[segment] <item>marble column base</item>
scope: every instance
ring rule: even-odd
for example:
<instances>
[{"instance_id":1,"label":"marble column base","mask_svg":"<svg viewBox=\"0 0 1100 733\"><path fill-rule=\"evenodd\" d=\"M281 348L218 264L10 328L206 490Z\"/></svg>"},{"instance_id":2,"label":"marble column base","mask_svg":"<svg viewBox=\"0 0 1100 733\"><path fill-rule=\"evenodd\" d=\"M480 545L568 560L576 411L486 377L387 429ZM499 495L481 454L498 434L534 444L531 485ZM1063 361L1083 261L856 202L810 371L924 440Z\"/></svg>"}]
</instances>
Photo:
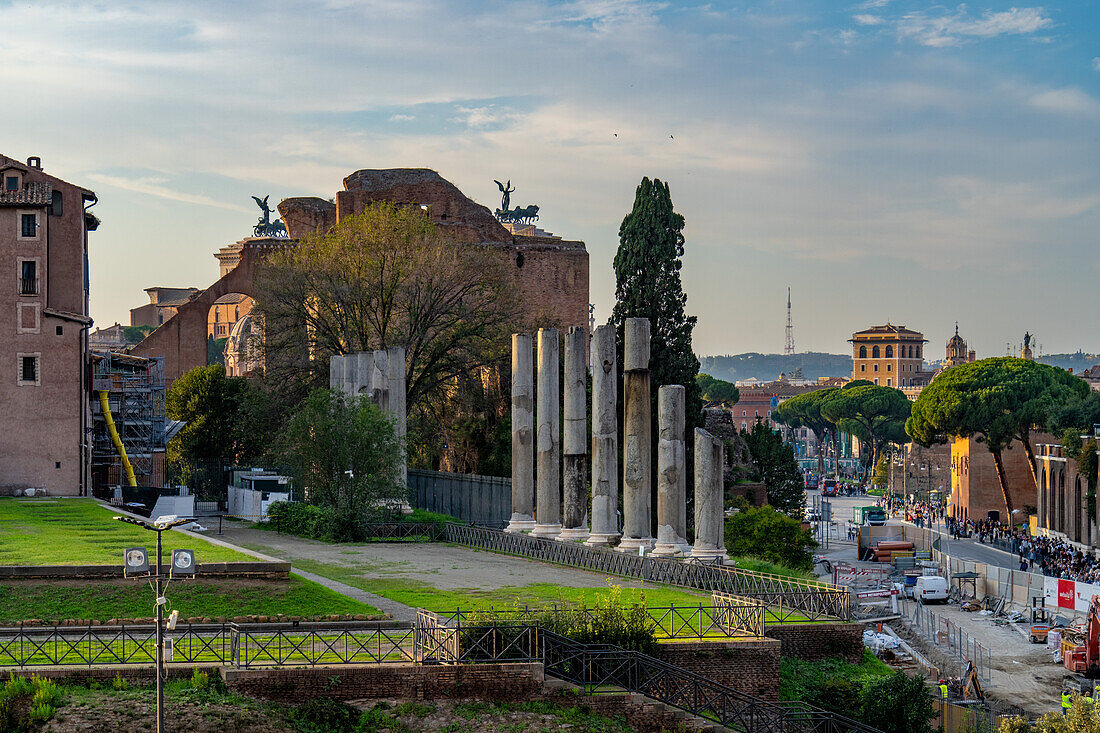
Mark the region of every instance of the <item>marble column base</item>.
<instances>
[{"instance_id":1,"label":"marble column base","mask_svg":"<svg viewBox=\"0 0 1100 733\"><path fill-rule=\"evenodd\" d=\"M587 525L573 528L563 528L556 539L563 542L570 541L583 541L588 539L590 535Z\"/></svg>"},{"instance_id":2,"label":"marble column base","mask_svg":"<svg viewBox=\"0 0 1100 733\"><path fill-rule=\"evenodd\" d=\"M620 535L617 533L591 533L584 543L588 546L608 546L614 544L618 539Z\"/></svg>"},{"instance_id":3,"label":"marble column base","mask_svg":"<svg viewBox=\"0 0 1100 733\"><path fill-rule=\"evenodd\" d=\"M561 524L554 524L550 525L544 524L535 524L531 532L532 536L549 539L556 539L562 530Z\"/></svg>"},{"instance_id":4,"label":"marble column base","mask_svg":"<svg viewBox=\"0 0 1100 733\"><path fill-rule=\"evenodd\" d=\"M690 558L697 561L711 563L718 561L722 564L729 560L728 555L722 548L693 548L690 555Z\"/></svg>"},{"instance_id":5,"label":"marble column base","mask_svg":"<svg viewBox=\"0 0 1100 733\"><path fill-rule=\"evenodd\" d=\"M637 555L639 548L644 548L646 553L650 551L655 543L654 538L650 537L645 537L641 538L624 536L616 548L618 552L629 552Z\"/></svg>"},{"instance_id":6,"label":"marble column base","mask_svg":"<svg viewBox=\"0 0 1100 733\"><path fill-rule=\"evenodd\" d=\"M504 531L511 533L517 533L530 532L535 528L536 524L533 517L529 515L513 514L507 526Z\"/></svg>"}]
</instances>

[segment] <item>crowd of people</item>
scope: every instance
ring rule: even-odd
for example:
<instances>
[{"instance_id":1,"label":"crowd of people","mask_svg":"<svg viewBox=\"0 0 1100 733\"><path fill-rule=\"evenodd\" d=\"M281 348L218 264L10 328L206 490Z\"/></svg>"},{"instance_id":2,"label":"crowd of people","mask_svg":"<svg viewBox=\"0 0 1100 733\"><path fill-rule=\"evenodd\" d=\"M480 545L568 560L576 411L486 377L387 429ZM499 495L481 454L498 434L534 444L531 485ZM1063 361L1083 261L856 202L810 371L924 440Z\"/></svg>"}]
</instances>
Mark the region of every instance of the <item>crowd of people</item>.
<instances>
[{"instance_id":1,"label":"crowd of people","mask_svg":"<svg viewBox=\"0 0 1100 733\"><path fill-rule=\"evenodd\" d=\"M941 523L953 539L974 538L979 542L994 544L1017 555L1020 570L1041 573L1048 576L1089 583L1100 583L1100 557L1091 552L1079 549L1064 539L1031 536L1024 525L1014 527L995 520L958 519L945 515L943 506L922 502L897 499L888 508L893 516L912 523L919 527L932 527Z\"/></svg>"}]
</instances>

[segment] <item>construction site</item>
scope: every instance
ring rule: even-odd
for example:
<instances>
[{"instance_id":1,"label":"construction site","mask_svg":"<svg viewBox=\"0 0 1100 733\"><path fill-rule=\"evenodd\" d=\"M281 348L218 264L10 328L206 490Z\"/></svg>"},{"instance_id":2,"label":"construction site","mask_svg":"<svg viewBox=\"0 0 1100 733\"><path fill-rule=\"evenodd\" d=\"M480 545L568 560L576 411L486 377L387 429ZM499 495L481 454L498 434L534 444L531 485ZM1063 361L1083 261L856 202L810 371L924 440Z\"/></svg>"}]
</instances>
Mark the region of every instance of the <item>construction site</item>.
<instances>
[{"instance_id":1,"label":"construction site","mask_svg":"<svg viewBox=\"0 0 1100 733\"><path fill-rule=\"evenodd\" d=\"M92 420L92 449L91 458L92 492L98 498L113 499L122 487L164 487L167 482L166 442L174 433L165 417L165 386L163 362L160 358L145 358L117 352L91 352L92 390L90 397Z\"/></svg>"}]
</instances>

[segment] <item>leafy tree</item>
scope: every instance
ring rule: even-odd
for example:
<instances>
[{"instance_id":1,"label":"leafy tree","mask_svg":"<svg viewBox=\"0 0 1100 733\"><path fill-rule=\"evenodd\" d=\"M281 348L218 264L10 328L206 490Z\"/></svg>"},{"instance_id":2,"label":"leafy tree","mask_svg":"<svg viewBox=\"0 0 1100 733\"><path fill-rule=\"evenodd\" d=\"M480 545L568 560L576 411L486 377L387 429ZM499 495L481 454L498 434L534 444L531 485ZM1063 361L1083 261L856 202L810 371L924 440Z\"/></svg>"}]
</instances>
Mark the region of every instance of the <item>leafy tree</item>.
<instances>
[{"instance_id":1,"label":"leafy tree","mask_svg":"<svg viewBox=\"0 0 1100 733\"><path fill-rule=\"evenodd\" d=\"M900 670L887 677L868 680L861 691L862 721L886 733L933 733L932 721L937 717L936 707L930 690L921 677L908 675Z\"/></svg>"},{"instance_id":2,"label":"leafy tree","mask_svg":"<svg viewBox=\"0 0 1100 733\"><path fill-rule=\"evenodd\" d=\"M840 389L834 386L801 394L781 402L773 413L773 419L795 429L805 427L811 429L822 445L818 457L818 475L824 475L825 471L824 443L828 438L832 441L835 455L839 455L837 426L822 413L822 406Z\"/></svg>"},{"instance_id":3,"label":"leafy tree","mask_svg":"<svg viewBox=\"0 0 1100 733\"><path fill-rule=\"evenodd\" d=\"M695 377L703 399L709 402L719 402L729 405L735 404L739 399L739 390L735 385L727 381L714 378L704 373L700 373Z\"/></svg>"},{"instance_id":4,"label":"leafy tree","mask_svg":"<svg viewBox=\"0 0 1100 733\"><path fill-rule=\"evenodd\" d=\"M364 537L364 524L372 514L405 498L408 489L400 483L401 445L391 421L367 396L352 398L332 390L318 389L311 392L288 422L281 438L281 456L293 469L297 486L311 503L328 508L332 513L332 537L338 541L361 541Z\"/></svg>"},{"instance_id":5,"label":"leafy tree","mask_svg":"<svg viewBox=\"0 0 1100 733\"><path fill-rule=\"evenodd\" d=\"M1002 492L1009 514L1015 508L1008 489L1002 455L1015 439L1024 442L1026 451L1031 458L1029 435L1032 426L1046 423L1059 408L1083 397L1088 388L1082 381L1079 388L1058 374L1059 369L1027 360L1008 357L995 357L957 366L943 372L924 389L912 407L912 415L906 423L906 431L913 440L924 446L945 442L950 438L978 436L976 440L985 443L993 458Z\"/></svg>"},{"instance_id":6,"label":"leafy tree","mask_svg":"<svg viewBox=\"0 0 1100 733\"><path fill-rule=\"evenodd\" d=\"M358 215L344 217L331 231L304 236L296 247L272 254L260 269L257 279L258 292L254 312L263 319L265 368L270 378L301 387L326 385L329 355L405 346L408 410L413 411L420 403L441 399L459 375L477 373L482 367L503 365L509 334L518 317L518 302L512 278L492 251L475 245L455 245L418 209L377 202Z\"/></svg>"},{"instance_id":7,"label":"leafy tree","mask_svg":"<svg viewBox=\"0 0 1100 733\"><path fill-rule=\"evenodd\" d=\"M625 217L619 229L620 244L614 259L616 282L616 301L611 318L618 335L619 355L623 353L622 328L626 318L648 318L650 322L651 344L650 373L654 406L659 386L675 384L684 385L686 392L686 419L689 435L692 427L702 425L702 405L700 387L695 378L699 371L699 362L692 349L692 334L697 317L685 315L686 296L683 291L680 277L681 259L684 253L684 217L674 211L668 185L656 179L652 181L646 176L638 186L632 212Z\"/></svg>"},{"instance_id":8,"label":"leafy tree","mask_svg":"<svg viewBox=\"0 0 1100 733\"><path fill-rule=\"evenodd\" d=\"M776 510L772 506L754 507L746 506L725 521L725 543L727 551L733 556L749 556L756 557L797 570L808 570L812 568L812 553L817 544L809 530L803 529L801 522Z\"/></svg>"},{"instance_id":9,"label":"leafy tree","mask_svg":"<svg viewBox=\"0 0 1100 733\"><path fill-rule=\"evenodd\" d=\"M793 447L783 442L781 435L758 419L750 430L741 431L742 440L748 449L752 463L760 479L765 485L769 505L792 516L800 514L805 503L805 485L803 477L795 459Z\"/></svg>"},{"instance_id":10,"label":"leafy tree","mask_svg":"<svg viewBox=\"0 0 1100 733\"><path fill-rule=\"evenodd\" d=\"M139 325L137 326L123 326L124 338L128 344L136 344L143 340L147 335L156 328L150 325Z\"/></svg>"},{"instance_id":11,"label":"leafy tree","mask_svg":"<svg viewBox=\"0 0 1100 733\"><path fill-rule=\"evenodd\" d=\"M245 417L249 406L264 398L245 378L226 376L223 365L215 365L193 368L172 383L165 395L166 416L187 423L169 444L169 457L187 462L208 462L237 463L253 462L260 454Z\"/></svg>"},{"instance_id":12,"label":"leafy tree","mask_svg":"<svg viewBox=\"0 0 1100 733\"><path fill-rule=\"evenodd\" d=\"M822 415L846 432L855 435L871 449L864 461L865 476L875 464L884 446L891 442L908 442L904 430L905 422L910 414L911 403L899 389L875 385L860 379L849 383L832 394L821 406Z\"/></svg>"},{"instance_id":13,"label":"leafy tree","mask_svg":"<svg viewBox=\"0 0 1100 733\"><path fill-rule=\"evenodd\" d=\"M1048 712L1033 723L1023 716L1004 720L999 729L999 733L1100 733L1100 706L1075 693L1072 697L1072 705L1068 715L1064 716L1059 712Z\"/></svg>"},{"instance_id":14,"label":"leafy tree","mask_svg":"<svg viewBox=\"0 0 1100 733\"><path fill-rule=\"evenodd\" d=\"M1063 436L1063 445L1075 457L1081 443L1080 435L1092 432L1093 426L1100 423L1100 392L1090 391L1083 399L1056 406L1051 412L1047 425L1047 429L1051 434Z\"/></svg>"}]
</instances>

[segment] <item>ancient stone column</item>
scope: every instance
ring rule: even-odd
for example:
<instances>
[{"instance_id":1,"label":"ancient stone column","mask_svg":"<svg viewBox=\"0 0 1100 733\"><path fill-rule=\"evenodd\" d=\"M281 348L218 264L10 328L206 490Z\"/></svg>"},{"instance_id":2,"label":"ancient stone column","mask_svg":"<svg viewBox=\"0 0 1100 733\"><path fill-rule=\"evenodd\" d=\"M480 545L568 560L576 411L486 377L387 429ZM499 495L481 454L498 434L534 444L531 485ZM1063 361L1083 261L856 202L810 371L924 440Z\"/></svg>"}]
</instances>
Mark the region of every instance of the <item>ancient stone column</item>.
<instances>
[{"instance_id":1,"label":"ancient stone column","mask_svg":"<svg viewBox=\"0 0 1100 733\"><path fill-rule=\"evenodd\" d=\"M680 540L686 532L686 527L681 526L681 518L686 514L686 477L685 472L686 448L684 435L685 423L685 388L681 385L664 385L658 389L658 433L657 456L657 541L652 553L655 556L672 557L682 553Z\"/></svg>"},{"instance_id":2,"label":"ancient stone column","mask_svg":"<svg viewBox=\"0 0 1100 733\"><path fill-rule=\"evenodd\" d=\"M534 442L533 419L534 395L532 353L532 337L528 334L512 334L512 384L511 388L512 406L512 514L506 531L515 533L533 530L535 526L534 517Z\"/></svg>"},{"instance_id":3,"label":"ancient stone column","mask_svg":"<svg viewBox=\"0 0 1100 733\"><path fill-rule=\"evenodd\" d=\"M708 561L723 560L727 557L724 548L724 510L722 478L724 459L724 448L721 441L703 429L697 428L695 432L694 474L695 540L691 555L693 559Z\"/></svg>"},{"instance_id":4,"label":"ancient stone column","mask_svg":"<svg viewBox=\"0 0 1100 733\"><path fill-rule=\"evenodd\" d=\"M623 536L617 548L622 551L638 552L639 548L650 549L653 544L651 529L651 416L649 363L650 353L650 325L647 318L627 318L624 325L624 428L623 473L624 517Z\"/></svg>"},{"instance_id":5,"label":"ancient stone column","mask_svg":"<svg viewBox=\"0 0 1100 733\"><path fill-rule=\"evenodd\" d=\"M339 355L332 355L330 358L330 374L329 389L332 390L342 391L343 371L343 365L342 361L343 357Z\"/></svg>"},{"instance_id":6,"label":"ancient stone column","mask_svg":"<svg viewBox=\"0 0 1100 733\"><path fill-rule=\"evenodd\" d=\"M357 360L356 373L357 373L356 382L354 389L355 396L361 396L365 394L369 397L374 368L374 356L373 352L365 351L350 357Z\"/></svg>"},{"instance_id":7,"label":"ancient stone column","mask_svg":"<svg viewBox=\"0 0 1100 733\"><path fill-rule=\"evenodd\" d=\"M536 523L532 533L535 537L556 538L561 531L560 516L561 512L560 463L559 341L557 329L538 330L537 410L536 447L536 478L537 500Z\"/></svg>"},{"instance_id":8,"label":"ancient stone column","mask_svg":"<svg viewBox=\"0 0 1100 733\"><path fill-rule=\"evenodd\" d=\"M604 546L614 543L619 536L618 525L618 437L617 402L617 367L615 329L610 325L602 325L595 328L592 340L592 486L591 533L585 544L596 546Z\"/></svg>"},{"instance_id":9,"label":"ancient stone column","mask_svg":"<svg viewBox=\"0 0 1100 733\"><path fill-rule=\"evenodd\" d=\"M407 400L405 347L401 346L388 348L387 378L389 390L389 408L395 422L395 433L401 445L401 452L400 479L403 486L408 486L407 469L407 455L405 447L407 432ZM403 508L407 509L407 513L411 513L412 509L406 500Z\"/></svg>"},{"instance_id":10,"label":"ancient stone column","mask_svg":"<svg viewBox=\"0 0 1100 733\"><path fill-rule=\"evenodd\" d=\"M345 395L356 396L357 392L357 358L355 354L345 356L342 360L344 371L342 383L342 390Z\"/></svg>"},{"instance_id":11,"label":"ancient stone column","mask_svg":"<svg viewBox=\"0 0 1100 733\"><path fill-rule=\"evenodd\" d=\"M570 327L565 337L564 353L563 464L563 529L557 539L561 541L587 540L589 534L586 519L588 476L586 434L587 335L584 328Z\"/></svg>"}]
</instances>

